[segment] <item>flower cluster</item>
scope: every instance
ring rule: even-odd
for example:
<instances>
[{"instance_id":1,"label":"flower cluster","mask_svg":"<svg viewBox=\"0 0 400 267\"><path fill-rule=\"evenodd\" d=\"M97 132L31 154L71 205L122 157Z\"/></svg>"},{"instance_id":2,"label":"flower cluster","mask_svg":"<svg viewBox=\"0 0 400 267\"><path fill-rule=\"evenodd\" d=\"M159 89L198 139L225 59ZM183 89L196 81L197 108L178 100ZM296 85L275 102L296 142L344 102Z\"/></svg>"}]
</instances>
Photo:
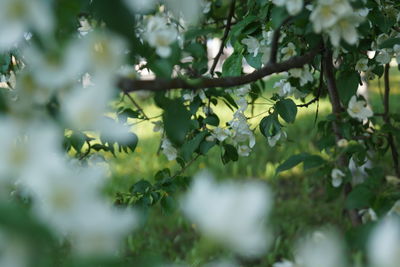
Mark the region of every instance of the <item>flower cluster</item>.
<instances>
[{"instance_id":1,"label":"flower cluster","mask_svg":"<svg viewBox=\"0 0 400 267\"><path fill-rule=\"evenodd\" d=\"M170 24L165 16L152 16L147 19L146 32L145 30L144 39L148 42L150 46L156 49L156 53L161 57L169 57L172 51L170 45L176 41L178 36L178 32L175 26Z\"/></svg>"},{"instance_id":2,"label":"flower cluster","mask_svg":"<svg viewBox=\"0 0 400 267\"><path fill-rule=\"evenodd\" d=\"M358 40L358 33L356 29L363 19L363 17L356 13L353 9L348 0L320 0L313 9L310 17L314 30L317 34L323 32L329 35L331 42L334 46L339 46L340 40L343 39L350 44L355 44Z\"/></svg>"}]
</instances>

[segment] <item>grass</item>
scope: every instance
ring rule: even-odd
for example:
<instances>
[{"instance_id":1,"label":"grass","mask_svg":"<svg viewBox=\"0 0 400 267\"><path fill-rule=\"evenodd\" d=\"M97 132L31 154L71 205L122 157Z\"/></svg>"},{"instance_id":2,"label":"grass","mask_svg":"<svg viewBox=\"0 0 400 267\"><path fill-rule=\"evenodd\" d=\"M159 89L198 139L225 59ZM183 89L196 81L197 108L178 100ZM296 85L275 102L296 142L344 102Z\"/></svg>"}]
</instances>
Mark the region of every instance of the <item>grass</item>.
<instances>
[{"instance_id":1,"label":"grass","mask_svg":"<svg viewBox=\"0 0 400 267\"><path fill-rule=\"evenodd\" d=\"M217 146L210 150L207 156L201 156L185 171L185 175L193 175L202 169L208 169L219 179L261 179L268 183L274 193L275 204L271 217L274 241L268 254L258 262L242 262L244 266L268 266L282 258L290 258L292 246L297 238L312 229L328 225L332 225L346 232L349 223L342 213L343 198L330 198L329 187L329 177L321 176L317 171L303 171L300 166L275 176L275 168L291 155L301 152L319 153L316 143L316 126L315 121L316 103L307 108L300 108L296 123L284 126L289 139L273 148L269 147L264 137L256 129L257 143L249 157L242 157L237 161L223 165L220 159L220 150ZM129 238L129 254L141 261L151 254L154 260L188 264L192 266L198 266L228 252L217 250L210 251L204 248L204 242L197 234L194 227L177 212L167 213L157 205L147 215L147 223ZM117 192L126 192L133 183L141 179L151 180L157 171L164 168L170 168L174 173L180 169L176 162L169 162L163 155L157 156L161 135L152 131L153 124L146 121L135 125L132 130L138 134L140 141L134 154L122 154L112 161L113 180L107 189L109 194L113 195ZM374 112L379 113L383 111L382 103L383 81L373 80L369 86L370 102ZM391 83L392 93L390 101L392 110L398 110L400 101L400 76L397 70L391 69L392 78ZM330 113L330 104L326 99L322 99L319 104L318 122ZM147 116L152 117L161 114L161 111L146 99L143 103ZM223 106L213 108L223 122L231 119L232 112ZM270 106L266 100L260 99L255 107L254 114L265 114ZM272 85L277 78L276 76L267 81L268 89L263 97L269 98L273 92ZM261 115L251 120L253 126L257 126L263 115ZM381 159L390 169L390 158ZM151 266L147 263L141 266Z\"/></svg>"}]
</instances>

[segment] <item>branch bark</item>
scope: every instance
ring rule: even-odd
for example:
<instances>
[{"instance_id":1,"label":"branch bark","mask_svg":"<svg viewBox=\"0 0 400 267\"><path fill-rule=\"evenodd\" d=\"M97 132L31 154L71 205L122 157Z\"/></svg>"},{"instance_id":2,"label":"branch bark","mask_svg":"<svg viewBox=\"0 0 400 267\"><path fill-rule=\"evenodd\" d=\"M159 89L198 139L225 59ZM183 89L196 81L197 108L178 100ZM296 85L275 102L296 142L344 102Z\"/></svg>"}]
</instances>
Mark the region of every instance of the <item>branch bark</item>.
<instances>
[{"instance_id":1,"label":"branch bark","mask_svg":"<svg viewBox=\"0 0 400 267\"><path fill-rule=\"evenodd\" d=\"M334 132L336 141L342 140L342 136L338 122L340 119L340 114L343 109L341 104L334 74L334 69L332 56L332 52L330 49L326 49L324 53L323 61L324 71L324 75L326 79L328 93L332 107L332 113L336 116L336 120L332 122L333 132ZM357 211L358 210L347 210L351 223L356 226L361 224L361 219ZM343 154L338 159L338 165L343 168L347 168L347 161ZM344 192L346 197L352 190L352 186L349 182L344 185Z\"/></svg>"},{"instance_id":2,"label":"branch bark","mask_svg":"<svg viewBox=\"0 0 400 267\"><path fill-rule=\"evenodd\" d=\"M267 63L266 66L249 74L242 76L231 77L211 78L187 79L180 78L168 79L158 78L151 80L135 80L124 77L119 78L117 85L120 89L126 93L139 90L162 91L181 88L184 89L191 89L195 90L197 89L221 87L224 88L238 86L250 83L258 80L272 74L287 71L293 68L300 68L306 64L310 63L321 50L321 46L313 48L307 53L301 56L297 56L280 63Z\"/></svg>"},{"instance_id":3,"label":"branch bark","mask_svg":"<svg viewBox=\"0 0 400 267\"><path fill-rule=\"evenodd\" d=\"M390 65L386 63L384 71L384 84L385 88L384 95L384 111L383 118L386 124L391 125L389 111L390 113L390 104L389 100L390 92L390 82L389 75ZM390 146L394 170L397 176L400 177L399 161L399 157L394 138L392 133L389 133L387 138L389 146Z\"/></svg>"},{"instance_id":4,"label":"branch bark","mask_svg":"<svg viewBox=\"0 0 400 267\"><path fill-rule=\"evenodd\" d=\"M229 14L227 19L227 23L225 29L224 34L221 40L221 44L218 52L216 56L210 69L210 73L212 77L213 75L216 67L222 54L223 54L223 50L225 46L227 38L229 34L231 28L233 15L234 15L236 0L232 0L232 2L230 8Z\"/></svg>"}]
</instances>

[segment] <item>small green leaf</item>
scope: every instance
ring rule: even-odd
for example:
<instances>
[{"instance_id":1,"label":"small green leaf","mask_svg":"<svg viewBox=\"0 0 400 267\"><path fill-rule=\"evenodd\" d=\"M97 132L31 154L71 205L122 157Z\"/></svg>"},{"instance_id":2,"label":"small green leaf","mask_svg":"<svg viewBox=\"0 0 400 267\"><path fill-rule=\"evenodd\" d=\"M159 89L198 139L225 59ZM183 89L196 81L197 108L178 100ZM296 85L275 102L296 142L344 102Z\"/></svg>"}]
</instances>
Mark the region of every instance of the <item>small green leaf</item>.
<instances>
[{"instance_id":1,"label":"small green leaf","mask_svg":"<svg viewBox=\"0 0 400 267\"><path fill-rule=\"evenodd\" d=\"M265 137L269 137L273 136L280 131L281 127L281 126L277 119L277 115L273 114L265 117L261 120L259 127L261 132Z\"/></svg>"},{"instance_id":2,"label":"small green leaf","mask_svg":"<svg viewBox=\"0 0 400 267\"><path fill-rule=\"evenodd\" d=\"M338 75L337 80L337 86L339 93L340 98L343 104L347 105L351 97L356 94L359 85L360 77L357 71L345 71L347 72L342 72Z\"/></svg>"},{"instance_id":3,"label":"small green leaf","mask_svg":"<svg viewBox=\"0 0 400 267\"><path fill-rule=\"evenodd\" d=\"M181 151L182 156L185 161L186 161L190 160L194 152L199 148L200 144L208 133L206 132L202 132L198 134L193 138L193 139L187 142L182 146Z\"/></svg>"},{"instance_id":4,"label":"small green leaf","mask_svg":"<svg viewBox=\"0 0 400 267\"><path fill-rule=\"evenodd\" d=\"M294 155L289 158L284 162L280 165L278 167L276 171L276 175L277 174L283 171L288 170L303 162L309 155L308 153L299 153L301 154Z\"/></svg>"},{"instance_id":5,"label":"small green leaf","mask_svg":"<svg viewBox=\"0 0 400 267\"><path fill-rule=\"evenodd\" d=\"M356 209L370 207L374 194L367 186L361 184L353 188L353 189L348 196L346 200L345 207L348 209Z\"/></svg>"},{"instance_id":6,"label":"small green leaf","mask_svg":"<svg viewBox=\"0 0 400 267\"><path fill-rule=\"evenodd\" d=\"M209 115L206 119L205 118L203 122L210 125L214 126L218 126L220 121L219 120L218 116L214 114Z\"/></svg>"},{"instance_id":7,"label":"small green leaf","mask_svg":"<svg viewBox=\"0 0 400 267\"><path fill-rule=\"evenodd\" d=\"M181 100L177 99L172 100L168 100L169 104L165 106L165 111L163 115L164 128L167 136L170 141L175 144L179 146L183 144L186 136L186 134L189 129L191 124L190 121L191 113L186 109Z\"/></svg>"},{"instance_id":8,"label":"small green leaf","mask_svg":"<svg viewBox=\"0 0 400 267\"><path fill-rule=\"evenodd\" d=\"M241 54L233 53L231 56L226 59L222 67L222 76L225 77L236 76L240 76L242 71L242 63L243 55Z\"/></svg>"},{"instance_id":9,"label":"small green leaf","mask_svg":"<svg viewBox=\"0 0 400 267\"><path fill-rule=\"evenodd\" d=\"M285 100L280 100L280 101L276 103L276 109L279 115L288 123L293 123L295 120L297 113L297 107L293 100L289 99L283 99Z\"/></svg>"}]
</instances>

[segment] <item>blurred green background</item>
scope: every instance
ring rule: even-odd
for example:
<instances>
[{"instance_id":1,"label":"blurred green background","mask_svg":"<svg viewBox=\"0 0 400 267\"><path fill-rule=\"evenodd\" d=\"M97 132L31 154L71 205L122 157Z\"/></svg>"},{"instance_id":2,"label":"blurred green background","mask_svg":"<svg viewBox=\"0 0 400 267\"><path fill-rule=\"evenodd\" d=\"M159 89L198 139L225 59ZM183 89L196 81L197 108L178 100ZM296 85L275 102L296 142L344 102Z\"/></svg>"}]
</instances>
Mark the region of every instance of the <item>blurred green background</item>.
<instances>
[{"instance_id":1,"label":"blurred green background","mask_svg":"<svg viewBox=\"0 0 400 267\"><path fill-rule=\"evenodd\" d=\"M248 262L242 259L239 260L243 266L268 266L283 258L291 258L291 248L298 237L312 229L332 224L343 233L349 229L349 223L343 212L343 197L331 198L330 177L322 175L315 170L303 171L301 165L275 176L276 167L291 155L302 152L319 153L316 143L316 125L330 113L330 105L327 98L320 99L317 121L315 124L317 104L315 103L306 108L300 108L295 124L284 124L289 139L271 148L258 129L258 123L267 114L266 112L271 105L268 100L274 91L273 84L281 78L278 76L272 76L266 80L266 90L263 96L256 101L254 115L261 114L250 120L256 133L257 143L249 157L240 157L238 161L223 165L220 158L220 147L213 147L206 156L201 156L185 170L184 175L192 176L202 169L210 170L217 179L264 179L273 191L275 204L270 220L273 231L273 243L269 252L260 260ZM210 249L209 244L200 238L195 226L186 221L176 209L166 211L157 204L147 215L147 223L129 238L129 252L132 256L147 259L146 255L152 255L152 259L160 259L171 262L188 264L192 266L198 266L229 253L221 250ZM180 171L180 166L174 161L168 161L163 154L157 155L162 134L153 132L153 123L146 121L135 123L132 129L139 137L139 142L135 152L130 154L120 154L115 158L110 156L113 178L107 190L111 198L118 192L128 192L130 186L141 179L152 180L156 172L164 168L170 168L173 173ZM370 105L375 113L382 113L383 78L371 81L368 88ZM400 106L400 74L397 68L391 68L391 111L398 111ZM148 117L160 115L162 111L148 100L141 100L136 97ZM212 109L221 119L221 125L232 118L232 112L222 103ZM385 156L379 164L390 172L391 164L389 152ZM313 98L309 96L307 101ZM176 199L180 196L172 196Z\"/></svg>"}]
</instances>

